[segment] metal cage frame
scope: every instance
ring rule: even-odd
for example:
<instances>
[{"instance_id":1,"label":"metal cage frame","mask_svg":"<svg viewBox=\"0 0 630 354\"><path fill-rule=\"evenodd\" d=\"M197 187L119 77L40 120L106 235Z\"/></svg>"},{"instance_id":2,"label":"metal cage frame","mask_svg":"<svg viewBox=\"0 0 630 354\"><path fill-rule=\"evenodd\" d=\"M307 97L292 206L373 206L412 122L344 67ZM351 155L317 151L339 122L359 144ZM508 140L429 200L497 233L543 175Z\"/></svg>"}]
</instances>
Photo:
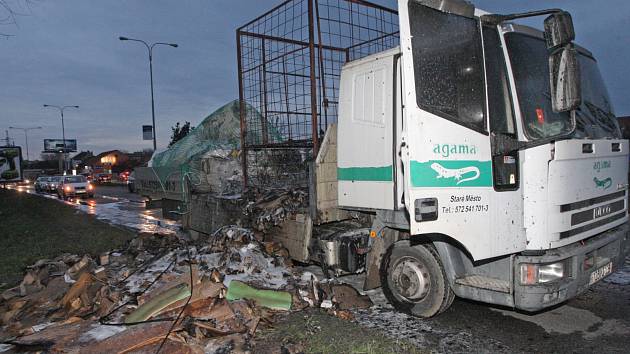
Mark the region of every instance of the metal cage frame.
<instances>
[{"instance_id":1,"label":"metal cage frame","mask_svg":"<svg viewBox=\"0 0 630 354\"><path fill-rule=\"evenodd\" d=\"M341 68L347 62L399 46L398 14L395 10L363 0L287 0L237 29L236 33L237 47L243 180L245 187L251 186L266 187L270 184L306 184L308 177L307 167L295 156L301 156L308 160L317 155L320 141L328 125L337 121L337 109Z\"/></svg>"}]
</instances>

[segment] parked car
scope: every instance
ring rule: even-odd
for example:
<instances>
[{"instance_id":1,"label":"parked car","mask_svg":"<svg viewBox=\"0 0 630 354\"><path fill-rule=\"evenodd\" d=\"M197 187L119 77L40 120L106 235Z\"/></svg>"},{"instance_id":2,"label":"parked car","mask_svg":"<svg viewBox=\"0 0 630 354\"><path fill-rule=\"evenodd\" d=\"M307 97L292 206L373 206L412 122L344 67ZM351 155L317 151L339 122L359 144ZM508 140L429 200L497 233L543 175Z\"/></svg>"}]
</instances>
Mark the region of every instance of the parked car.
<instances>
[{"instance_id":1,"label":"parked car","mask_svg":"<svg viewBox=\"0 0 630 354\"><path fill-rule=\"evenodd\" d=\"M34 184L35 190L39 193L47 191L47 188L49 181L52 178L49 176L41 176L36 179L36 180Z\"/></svg>"},{"instance_id":2,"label":"parked car","mask_svg":"<svg viewBox=\"0 0 630 354\"><path fill-rule=\"evenodd\" d=\"M92 182L93 180L93 175L90 173L82 173L81 175L85 177L86 177L86 178L88 182Z\"/></svg>"},{"instance_id":3,"label":"parked car","mask_svg":"<svg viewBox=\"0 0 630 354\"><path fill-rule=\"evenodd\" d=\"M94 182L99 183L108 183L112 181L112 175L107 173L99 173L94 175Z\"/></svg>"},{"instance_id":4,"label":"parked car","mask_svg":"<svg viewBox=\"0 0 630 354\"><path fill-rule=\"evenodd\" d=\"M50 193L56 193L58 188L59 183L61 179L64 176L54 176L50 177L47 184L46 191Z\"/></svg>"},{"instance_id":5,"label":"parked car","mask_svg":"<svg viewBox=\"0 0 630 354\"><path fill-rule=\"evenodd\" d=\"M133 171L128 175L127 180L127 185L130 193L135 193L135 172Z\"/></svg>"},{"instance_id":6,"label":"parked car","mask_svg":"<svg viewBox=\"0 0 630 354\"><path fill-rule=\"evenodd\" d=\"M85 176L79 175L77 176L65 176L61 177L57 191L58 196L62 199L66 199L73 196L84 197L88 197L92 198L94 195L94 186L88 182Z\"/></svg>"},{"instance_id":7,"label":"parked car","mask_svg":"<svg viewBox=\"0 0 630 354\"><path fill-rule=\"evenodd\" d=\"M130 175L131 171L124 171L118 174L118 180L122 182L127 182Z\"/></svg>"}]
</instances>

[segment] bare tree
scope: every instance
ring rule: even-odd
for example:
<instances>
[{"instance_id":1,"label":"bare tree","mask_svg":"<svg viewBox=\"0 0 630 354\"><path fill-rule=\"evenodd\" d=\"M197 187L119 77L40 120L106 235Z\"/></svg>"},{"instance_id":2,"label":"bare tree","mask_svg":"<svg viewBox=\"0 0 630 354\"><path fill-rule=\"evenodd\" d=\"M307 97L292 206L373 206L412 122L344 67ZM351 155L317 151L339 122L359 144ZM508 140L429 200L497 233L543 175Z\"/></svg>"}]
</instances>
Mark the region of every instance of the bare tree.
<instances>
[{"instance_id":1,"label":"bare tree","mask_svg":"<svg viewBox=\"0 0 630 354\"><path fill-rule=\"evenodd\" d=\"M31 6L40 0L0 0L0 38L7 38L13 35L4 31L5 29L10 27L19 28L19 26L17 18L21 16L26 16L31 14Z\"/></svg>"}]
</instances>

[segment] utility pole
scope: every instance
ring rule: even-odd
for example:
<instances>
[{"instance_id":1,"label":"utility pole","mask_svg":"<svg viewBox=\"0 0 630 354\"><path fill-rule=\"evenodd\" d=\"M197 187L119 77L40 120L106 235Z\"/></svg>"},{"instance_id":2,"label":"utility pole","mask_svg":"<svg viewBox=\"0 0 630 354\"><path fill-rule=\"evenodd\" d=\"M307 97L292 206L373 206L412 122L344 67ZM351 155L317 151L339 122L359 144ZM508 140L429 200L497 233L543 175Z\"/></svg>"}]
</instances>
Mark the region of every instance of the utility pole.
<instances>
[{"instance_id":1,"label":"utility pole","mask_svg":"<svg viewBox=\"0 0 630 354\"><path fill-rule=\"evenodd\" d=\"M7 130L5 130L5 135L6 137L2 140L5 140L5 144L6 146L10 146L15 145L11 143L11 140L9 135L9 131Z\"/></svg>"},{"instance_id":2,"label":"utility pole","mask_svg":"<svg viewBox=\"0 0 630 354\"><path fill-rule=\"evenodd\" d=\"M40 126L38 127L29 127L25 128L17 127L9 127L9 129L20 130L22 130L24 133L25 137L25 141L27 157L27 161L30 161L29 151L28 136L28 131L31 130L42 129L42 127Z\"/></svg>"},{"instance_id":3,"label":"utility pole","mask_svg":"<svg viewBox=\"0 0 630 354\"><path fill-rule=\"evenodd\" d=\"M63 168L60 168L60 174L67 170L66 161L66 155L67 151L65 135L64 114L64 110L67 108L73 108L77 109L80 107L77 105L73 105L61 106L44 104L43 107L47 108L49 107L58 109L60 113L61 117L62 128L63 150L60 155L60 167L62 158L63 160Z\"/></svg>"},{"instance_id":4,"label":"utility pole","mask_svg":"<svg viewBox=\"0 0 630 354\"><path fill-rule=\"evenodd\" d=\"M125 37L120 36L118 40L125 41L133 41L143 43L147 49L149 57L150 77L151 100L152 116L153 142L153 146L154 152L157 150L156 137L155 110L154 105L153 73L152 68L153 48L157 45L166 45L177 49L178 44L173 43L169 43L157 42L150 45L146 42L142 40Z\"/></svg>"}]
</instances>

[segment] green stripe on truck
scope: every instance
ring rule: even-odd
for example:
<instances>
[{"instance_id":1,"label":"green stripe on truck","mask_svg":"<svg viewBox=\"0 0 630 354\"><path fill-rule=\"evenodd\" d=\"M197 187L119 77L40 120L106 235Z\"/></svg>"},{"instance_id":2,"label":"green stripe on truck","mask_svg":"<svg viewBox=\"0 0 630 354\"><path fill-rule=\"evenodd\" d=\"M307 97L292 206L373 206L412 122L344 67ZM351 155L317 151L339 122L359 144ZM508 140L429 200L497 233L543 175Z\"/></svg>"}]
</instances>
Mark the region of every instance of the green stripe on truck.
<instances>
[{"instance_id":1,"label":"green stripe on truck","mask_svg":"<svg viewBox=\"0 0 630 354\"><path fill-rule=\"evenodd\" d=\"M393 177L392 166L378 167L357 167L337 168L337 176L338 180L343 181L368 181L389 182L393 182Z\"/></svg>"}]
</instances>

